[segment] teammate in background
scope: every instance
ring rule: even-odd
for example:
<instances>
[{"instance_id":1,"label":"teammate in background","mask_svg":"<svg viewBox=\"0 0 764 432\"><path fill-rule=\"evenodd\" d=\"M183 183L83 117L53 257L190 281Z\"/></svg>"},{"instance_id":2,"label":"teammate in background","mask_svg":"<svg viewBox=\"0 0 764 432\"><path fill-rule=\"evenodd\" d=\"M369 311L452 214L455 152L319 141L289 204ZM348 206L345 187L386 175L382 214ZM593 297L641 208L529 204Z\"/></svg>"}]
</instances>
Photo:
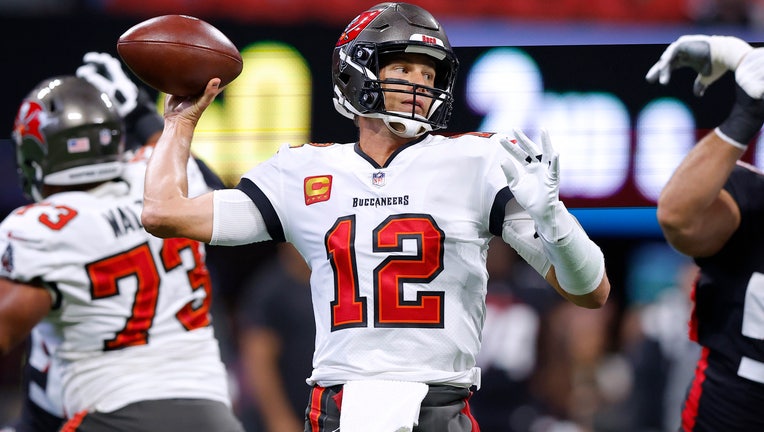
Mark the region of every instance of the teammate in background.
<instances>
[{"instance_id":1,"label":"teammate in background","mask_svg":"<svg viewBox=\"0 0 764 432\"><path fill-rule=\"evenodd\" d=\"M333 59L334 105L339 112L354 121L359 129L359 141L349 144L313 144L281 147L278 154L245 173L237 187L190 198L186 195L186 171L180 168L188 157L194 129L201 114L220 91L218 78L210 80L204 94L197 98L167 97L165 104L165 127L147 167L142 220L148 231L162 237L184 237L214 244L235 245L272 239L292 243L312 269L311 290L317 332L305 429L309 431L445 431L478 431L467 402L472 388L480 386L480 372L475 363L484 316L487 277L486 254L490 238L501 235L564 297L583 307L601 308L610 293L602 254L559 200L558 158L546 133L542 133L541 150L519 130L513 137L490 133L471 133L452 137L436 136L430 132L447 126L458 63L440 24L424 9L407 3L380 3L353 20L337 42Z\"/></svg>"},{"instance_id":2,"label":"teammate in background","mask_svg":"<svg viewBox=\"0 0 764 432\"><path fill-rule=\"evenodd\" d=\"M24 377L23 386L26 396L22 406L21 416L10 426L0 431L7 432L57 432L65 421L61 399L60 375L55 369L56 365L52 360L52 354L60 343L60 338L54 326L49 321L42 321L32 329L27 357L24 366ZM126 147L125 162L129 161L143 146L151 147L161 133L163 122L145 91L130 80L124 72L119 60L106 53L88 52L83 58L84 64L78 68L76 75L87 80L109 96L117 112L124 122ZM134 175L127 175L123 172L122 178L133 177L132 181L140 181L139 185L131 187L131 191L142 191L143 173L145 169L145 158L135 158L139 165L130 165L126 170Z\"/></svg>"},{"instance_id":3,"label":"teammate in background","mask_svg":"<svg viewBox=\"0 0 764 432\"><path fill-rule=\"evenodd\" d=\"M126 163L121 177L131 183L131 192L141 198L146 161L151 148L162 131L163 121L146 91L128 78L117 59L106 53L89 52L83 57L84 64L77 70L76 75L87 80L109 96L124 123L126 150L124 159ZM53 325L46 320L37 324L31 332L28 352L24 369L23 387L26 394L20 417L0 432L53 432L59 430L64 421L60 376L56 369L57 365L51 358L61 340ZM222 187L222 181L198 159L195 163L189 163L188 169L197 194Z\"/></svg>"},{"instance_id":4,"label":"teammate in background","mask_svg":"<svg viewBox=\"0 0 764 432\"><path fill-rule=\"evenodd\" d=\"M88 52L83 58L84 64L78 68L76 75L87 80L109 96L117 112L124 122L126 151L124 155L124 162L130 162L132 158L136 164L125 165L122 178L140 183L131 187L132 192L142 194L143 174L147 157L143 156L146 150L140 151L142 147L151 148L161 133L163 122L145 90L139 87L126 76L119 60L106 53ZM52 360L52 354L60 343L60 338L54 326L49 321L42 321L32 329L24 371L23 387L26 394L20 417L2 432L51 432L58 431L64 422L64 416L61 395L60 374L55 370L56 364ZM137 152L141 153L142 157L134 157Z\"/></svg>"},{"instance_id":5,"label":"teammate in background","mask_svg":"<svg viewBox=\"0 0 764 432\"><path fill-rule=\"evenodd\" d=\"M660 195L657 213L659 222L667 240L676 250L693 258L700 268L700 275L693 294L695 304L690 323L690 336L702 346L701 355L683 406L681 431L743 431L764 430L764 417L760 414L764 401L764 279L764 175L758 170L740 161L749 143L759 132L764 122L764 49L754 49L739 38L722 36L686 35L671 43L656 64L647 73L647 80L668 84L673 70L689 66L698 73L693 91L701 97L707 87L728 71L734 71L736 86L735 101L729 116L711 132L704 136L682 161Z\"/></svg>"},{"instance_id":6,"label":"teammate in background","mask_svg":"<svg viewBox=\"0 0 764 432\"><path fill-rule=\"evenodd\" d=\"M62 76L42 81L22 103L13 131L24 190L35 203L12 212L0 226L0 248L3 252L0 288L0 352L6 352L44 322L51 327L61 344L50 355L49 379L61 379L60 393L48 389L47 400L59 403L69 420L63 431L243 430L231 411L225 371L210 321L209 308L211 283L204 261L204 245L184 239L162 240L147 234L140 223L140 199L145 159L125 164L123 121L124 100L114 98L87 81L102 73L102 89L120 66L117 60L105 54L89 53L85 60L102 69L87 78ZM192 194L208 190L198 167L190 173ZM137 126L137 135L147 142L158 130ZM29 407L40 400L31 395Z\"/></svg>"}]
</instances>

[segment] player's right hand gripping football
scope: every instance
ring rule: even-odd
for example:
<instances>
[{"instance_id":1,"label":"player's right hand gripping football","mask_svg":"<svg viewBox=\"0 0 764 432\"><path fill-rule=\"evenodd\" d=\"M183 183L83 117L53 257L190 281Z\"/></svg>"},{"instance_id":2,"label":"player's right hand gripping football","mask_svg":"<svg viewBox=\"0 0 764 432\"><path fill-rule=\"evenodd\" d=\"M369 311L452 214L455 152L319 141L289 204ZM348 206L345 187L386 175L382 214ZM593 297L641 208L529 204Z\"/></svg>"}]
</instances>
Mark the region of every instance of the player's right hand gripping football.
<instances>
[{"instance_id":1,"label":"player's right hand gripping football","mask_svg":"<svg viewBox=\"0 0 764 432\"><path fill-rule=\"evenodd\" d=\"M213 78L208 83L203 94L196 96L184 96L166 95L164 107L164 116L166 120L170 120L187 123L195 127L204 111L214 100L219 93L224 89L219 86L221 82L220 78Z\"/></svg>"},{"instance_id":2,"label":"player's right hand gripping football","mask_svg":"<svg viewBox=\"0 0 764 432\"><path fill-rule=\"evenodd\" d=\"M560 224L560 212L565 210L559 199L559 156L553 148L547 130L541 130L541 152L537 147L522 131L514 129L515 140L510 140L503 138L500 142L511 157L503 161L501 165L508 181L508 185L516 200L528 213L535 221L537 232L550 242L555 242L567 234Z\"/></svg>"},{"instance_id":3,"label":"player's right hand gripping football","mask_svg":"<svg viewBox=\"0 0 764 432\"><path fill-rule=\"evenodd\" d=\"M649 70L646 75L647 81L652 82L658 81L665 86L670 80L672 71L684 67L690 67L698 73L694 83L693 91L696 96L702 96L709 86L729 70L735 71L743 57L748 52L753 49L748 43L736 37L726 36L684 35L669 45L660 58Z\"/></svg>"},{"instance_id":4,"label":"player's right hand gripping football","mask_svg":"<svg viewBox=\"0 0 764 432\"><path fill-rule=\"evenodd\" d=\"M89 52L84 55L83 60L84 64L77 69L76 75L87 80L97 88L105 93L114 101L119 115L123 118L127 117L138 105L139 90L137 86L127 75L123 70L121 61L107 53Z\"/></svg>"}]
</instances>

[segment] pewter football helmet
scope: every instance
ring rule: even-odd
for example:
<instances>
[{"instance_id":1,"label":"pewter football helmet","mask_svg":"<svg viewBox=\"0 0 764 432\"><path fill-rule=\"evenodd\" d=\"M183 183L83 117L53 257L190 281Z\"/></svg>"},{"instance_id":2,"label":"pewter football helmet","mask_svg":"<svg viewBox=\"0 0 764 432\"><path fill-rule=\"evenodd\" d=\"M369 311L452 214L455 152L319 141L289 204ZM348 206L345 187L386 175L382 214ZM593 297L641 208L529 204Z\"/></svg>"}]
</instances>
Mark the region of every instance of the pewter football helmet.
<instances>
[{"instance_id":1,"label":"pewter football helmet","mask_svg":"<svg viewBox=\"0 0 764 432\"><path fill-rule=\"evenodd\" d=\"M350 23L340 37L334 49L332 75L334 87L333 96L334 105L338 112L351 119L357 116L382 118L391 130L400 136L415 137L429 131L446 127L452 110L453 97L452 93L458 67L458 62L442 27L430 13L420 7L411 4L387 2L379 4L362 13ZM424 116L415 114L413 108L411 112L390 112L385 109L385 93L389 91L402 91L383 89L379 79L380 57L398 53L414 53L429 55L436 63L435 89L413 84L409 92L417 98L428 97L433 99L429 112Z\"/></svg>"},{"instance_id":2,"label":"pewter football helmet","mask_svg":"<svg viewBox=\"0 0 764 432\"><path fill-rule=\"evenodd\" d=\"M84 79L72 76L60 76L44 80L33 89L22 102L14 123L13 138L15 142L18 170L24 191L28 198L38 201L42 200L41 188L43 184L64 186L86 184L117 178L122 173L123 133L123 123L109 97Z\"/></svg>"}]
</instances>

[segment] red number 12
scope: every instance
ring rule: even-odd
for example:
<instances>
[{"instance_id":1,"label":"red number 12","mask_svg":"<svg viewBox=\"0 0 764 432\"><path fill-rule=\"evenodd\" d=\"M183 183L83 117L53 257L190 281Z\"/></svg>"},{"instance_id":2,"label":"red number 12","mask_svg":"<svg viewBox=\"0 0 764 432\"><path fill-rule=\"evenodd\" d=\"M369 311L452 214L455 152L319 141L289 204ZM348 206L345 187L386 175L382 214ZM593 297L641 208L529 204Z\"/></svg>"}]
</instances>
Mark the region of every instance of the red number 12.
<instances>
[{"instance_id":1,"label":"red number 12","mask_svg":"<svg viewBox=\"0 0 764 432\"><path fill-rule=\"evenodd\" d=\"M429 215L417 214L391 215L373 230L372 252L390 254L373 270L374 296L374 327L412 327L443 328L444 291L417 291L415 300L404 300L404 283L430 283L443 269L443 254L444 234ZM335 300L331 303L332 331L347 328L368 326L367 307L367 298L360 295L355 248L355 215L338 219L326 235L325 242L328 257L334 270L335 280ZM392 255L403 250L403 241L407 239L413 240L417 246L416 255Z\"/></svg>"}]
</instances>

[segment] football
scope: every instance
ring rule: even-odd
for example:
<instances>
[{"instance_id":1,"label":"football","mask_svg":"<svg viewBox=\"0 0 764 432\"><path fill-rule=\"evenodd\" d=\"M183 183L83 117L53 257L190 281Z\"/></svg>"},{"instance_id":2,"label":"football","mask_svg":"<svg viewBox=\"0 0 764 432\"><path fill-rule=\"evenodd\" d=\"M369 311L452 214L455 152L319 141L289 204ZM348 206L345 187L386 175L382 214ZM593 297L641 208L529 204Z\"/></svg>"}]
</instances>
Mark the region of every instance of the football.
<instances>
[{"instance_id":1,"label":"football","mask_svg":"<svg viewBox=\"0 0 764 432\"><path fill-rule=\"evenodd\" d=\"M120 36L117 43L117 52L128 68L140 79L149 86L161 92L178 96L195 96L202 93L211 78L221 78L221 88L234 80L242 71L243 63L239 51L226 35L214 26L200 19L185 15L165 15L152 18L133 26Z\"/></svg>"}]
</instances>

